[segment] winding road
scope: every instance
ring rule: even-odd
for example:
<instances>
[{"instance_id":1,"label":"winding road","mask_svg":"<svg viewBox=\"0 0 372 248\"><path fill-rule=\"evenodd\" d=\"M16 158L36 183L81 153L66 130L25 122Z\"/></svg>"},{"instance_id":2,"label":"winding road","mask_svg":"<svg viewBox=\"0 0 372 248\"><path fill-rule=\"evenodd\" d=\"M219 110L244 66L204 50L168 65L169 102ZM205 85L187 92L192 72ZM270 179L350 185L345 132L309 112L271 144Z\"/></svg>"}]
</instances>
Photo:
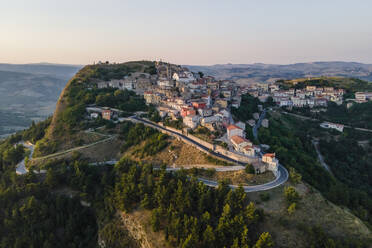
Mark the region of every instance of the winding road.
<instances>
[{"instance_id":1,"label":"winding road","mask_svg":"<svg viewBox=\"0 0 372 248\"><path fill-rule=\"evenodd\" d=\"M180 138L191 142L195 145L202 149L204 151L213 154L213 155L223 159L229 161L239 164L239 169L244 169L245 163L240 162L230 158L222 154L212 151L206 147L184 135L165 128L164 127L144 119L140 118L136 116L132 116L127 119L137 122L141 122L149 126L153 127L157 129L165 130ZM279 186L283 184L287 181L289 176L288 172L285 167L279 164L277 174L275 180L272 181L265 184L250 186L244 186L244 191L248 193L251 192L257 192L271 189ZM209 186L214 187L218 187L218 182L212 180L208 180L203 178L198 178L198 180L204 183ZM238 166L232 166L230 167L225 167L224 171L236 171ZM267 110L264 110L260 117L261 122L265 115ZM167 168L168 171L177 170L180 168ZM234 185L228 185L232 188L236 188L240 186Z\"/></svg>"},{"instance_id":2,"label":"winding road","mask_svg":"<svg viewBox=\"0 0 372 248\"><path fill-rule=\"evenodd\" d=\"M165 128L164 127L136 116L132 116L126 119L135 122L141 122L148 126L158 129L164 130L173 134L173 135L190 142L197 146L207 153L210 153L216 156L225 160L239 164L235 166L219 166L207 167L212 168L218 171L234 171L243 170L245 167L245 163L240 162L224 155L216 152L212 151L203 145L195 141L184 135ZM257 192L271 189L280 186L288 180L288 172L283 166L279 164L278 173L277 171L276 178L272 181L264 184L251 186L243 186L244 191L248 193L251 192ZM69 152L85 148L104 142L114 138L116 136L111 136L111 137L83 146L70 149L42 157L32 159L35 160L46 159L61 155ZM25 159L17 165L16 174L24 174L29 173L25 166ZM198 180L211 187L217 187L219 182L210 180L203 178L198 178ZM117 163L117 160L112 160L112 161L89 163L91 165L95 166L100 165L113 165ZM31 158L33 151L33 145L22 143L22 144L31 149ZM166 171L174 171L182 169L180 168L174 168L168 167ZM265 109L259 120L263 119L266 112ZM237 185L228 185L234 189L240 186ZM198 166L199 168L203 168L203 166Z\"/></svg>"},{"instance_id":3,"label":"winding road","mask_svg":"<svg viewBox=\"0 0 372 248\"><path fill-rule=\"evenodd\" d=\"M21 175L28 173L28 170L25 165L25 159L27 158L24 158L21 162L16 165L16 174ZM21 142L18 144L20 144L29 149L30 149L30 153L29 157L31 158L33 154L34 150L34 145L28 142Z\"/></svg>"}]
</instances>

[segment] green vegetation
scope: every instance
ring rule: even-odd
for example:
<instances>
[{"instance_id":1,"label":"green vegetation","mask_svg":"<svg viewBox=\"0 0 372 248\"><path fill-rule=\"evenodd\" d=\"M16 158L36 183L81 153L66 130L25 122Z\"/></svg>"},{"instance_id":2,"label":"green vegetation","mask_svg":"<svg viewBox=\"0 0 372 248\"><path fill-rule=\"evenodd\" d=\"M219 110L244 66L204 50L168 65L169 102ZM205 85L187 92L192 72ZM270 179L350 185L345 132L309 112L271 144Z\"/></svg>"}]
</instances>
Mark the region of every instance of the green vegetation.
<instances>
[{"instance_id":1,"label":"green vegetation","mask_svg":"<svg viewBox=\"0 0 372 248\"><path fill-rule=\"evenodd\" d=\"M293 117L283 115L279 118L270 118L270 128L260 128L259 133L259 139L261 143L270 145L270 152L275 152L281 163L288 168L293 167L297 172L301 174L303 179L314 186L321 191L324 192L328 190L333 180L329 174L320 166L317 160L317 156L311 141L308 137L309 124Z\"/></svg>"},{"instance_id":2,"label":"green vegetation","mask_svg":"<svg viewBox=\"0 0 372 248\"><path fill-rule=\"evenodd\" d=\"M182 170L175 173L167 173L164 168L156 170L150 165L135 162L124 158L114 166L90 166L76 155L69 161L53 161L42 165L49 171L44 178L32 174L15 178L13 165L23 157L16 155L11 163L2 161L4 170L0 171L0 196L1 200L0 221L0 247L22 247L27 242L26 246L43 247L96 247L98 233L103 241L113 247L129 246L137 247L127 230L121 226L116 218L118 211L131 211L144 208L152 211L151 222L154 231L163 231L168 243L175 247L274 247L273 240L270 234L260 231L264 215L262 210L256 208L242 188L232 191L224 181L216 188L211 188L189 176ZM126 122L121 125L121 135L125 142L126 149L146 141L163 140L161 134L142 125ZM316 248L323 242L332 242L338 247L343 247L321 232L322 237L313 236L312 242ZM12 145L22 137L13 136L0 146L5 149L14 149ZM289 192L290 200L297 199L294 193ZM90 207L81 206L81 201L89 203ZM271 197L264 195L262 201ZM71 199L63 195L74 195ZM190 174L200 174L197 170Z\"/></svg>"},{"instance_id":3,"label":"green vegetation","mask_svg":"<svg viewBox=\"0 0 372 248\"><path fill-rule=\"evenodd\" d=\"M296 185L296 184L300 183L302 178L301 174L297 173L297 172L294 168L290 167L292 168L289 168L289 176L292 183Z\"/></svg>"},{"instance_id":4,"label":"green vegetation","mask_svg":"<svg viewBox=\"0 0 372 248\"><path fill-rule=\"evenodd\" d=\"M241 104L239 108L237 108L231 107L231 113L239 120L245 122L253 118L253 113L258 112L258 105L262 104L259 100L259 99L252 96L248 94L246 94L242 96Z\"/></svg>"},{"instance_id":5,"label":"green vegetation","mask_svg":"<svg viewBox=\"0 0 372 248\"><path fill-rule=\"evenodd\" d=\"M245 172L248 174L255 174L255 170L252 164L247 164L245 168Z\"/></svg>"},{"instance_id":6,"label":"green vegetation","mask_svg":"<svg viewBox=\"0 0 372 248\"><path fill-rule=\"evenodd\" d=\"M284 193L285 197L288 205L290 205L294 203L297 203L300 199L300 197L298 193L295 189L294 187L290 186L286 187L285 186Z\"/></svg>"},{"instance_id":7,"label":"green vegetation","mask_svg":"<svg viewBox=\"0 0 372 248\"><path fill-rule=\"evenodd\" d=\"M45 120L36 124L33 121L31 127L23 132L22 134L23 140L28 141L29 141L34 144L38 141L44 137L45 133L51 122L51 117L50 117Z\"/></svg>"},{"instance_id":8,"label":"green vegetation","mask_svg":"<svg viewBox=\"0 0 372 248\"><path fill-rule=\"evenodd\" d=\"M322 154L325 158L325 162L329 165L336 178L340 180L342 183L336 185L330 189L333 192L331 200L350 207L360 218L372 224L372 190L371 186L372 170L371 166L372 162L372 149L370 145L366 147L359 146L356 140L347 136L342 136L336 139L331 137L328 141L322 139L319 146Z\"/></svg>"},{"instance_id":9,"label":"green vegetation","mask_svg":"<svg viewBox=\"0 0 372 248\"><path fill-rule=\"evenodd\" d=\"M347 109L345 104L339 106L334 103L329 104L326 112L322 112L317 115L320 119L352 126L362 128L372 129L372 102L365 102L367 103L354 104L351 108Z\"/></svg>"},{"instance_id":10,"label":"green vegetation","mask_svg":"<svg viewBox=\"0 0 372 248\"><path fill-rule=\"evenodd\" d=\"M134 151L134 154L141 158L153 155L159 152L165 148L169 143L167 139L169 137L165 134L161 133L154 129L146 126L142 123L134 124L130 122L125 122L121 125L120 136L124 141L123 145L121 147L121 151L123 152L133 146L138 145L143 142L145 143L142 147L138 148Z\"/></svg>"},{"instance_id":11,"label":"green vegetation","mask_svg":"<svg viewBox=\"0 0 372 248\"><path fill-rule=\"evenodd\" d=\"M182 130L183 126L183 122L182 119L172 120L169 116L167 119L166 117L163 123L166 127L167 126L180 130Z\"/></svg>"},{"instance_id":12,"label":"green vegetation","mask_svg":"<svg viewBox=\"0 0 372 248\"><path fill-rule=\"evenodd\" d=\"M372 91L372 83L358 79L354 78L331 77L322 77L318 78L304 79L284 80L280 80L276 81L285 89L292 88L301 89L306 87L306 86L329 87L341 88L345 89L349 93L354 93L358 91ZM298 83L294 85L294 82L298 82Z\"/></svg>"},{"instance_id":13,"label":"green vegetation","mask_svg":"<svg viewBox=\"0 0 372 248\"><path fill-rule=\"evenodd\" d=\"M372 101L364 103L355 103L349 108L347 108L346 103L339 105L335 103L331 102L328 103L328 106L325 112L311 112L311 108L293 108L292 112L298 114L307 116L316 119L320 119L318 120L333 122L360 128L372 129Z\"/></svg>"},{"instance_id":14,"label":"green vegetation","mask_svg":"<svg viewBox=\"0 0 372 248\"><path fill-rule=\"evenodd\" d=\"M5 170L9 167L13 168L14 169L16 164L22 160L25 155L24 145L16 145L14 144L20 140L15 140L16 137L12 136L0 144L0 172Z\"/></svg>"},{"instance_id":15,"label":"green vegetation","mask_svg":"<svg viewBox=\"0 0 372 248\"><path fill-rule=\"evenodd\" d=\"M220 185L216 190L198 182L194 179L189 180L182 171L174 174L168 174L163 170L153 170L150 166L138 167L127 160L123 160L116 166L116 170L122 171L121 178L115 185L116 199L120 199L118 207L123 210L129 211L137 207L139 203L144 201L147 194L148 208L152 210L152 218L151 222L154 230L164 230L168 241L175 246L186 247L230 247L236 238L241 246L254 244L258 237L255 226L262 220L262 212L256 209L253 203L248 204L248 199L242 188L234 191L230 190L227 185Z\"/></svg>"},{"instance_id":16,"label":"green vegetation","mask_svg":"<svg viewBox=\"0 0 372 248\"><path fill-rule=\"evenodd\" d=\"M119 79L133 72L144 71L154 66L153 62L141 61L143 62L130 62L122 64L103 64L89 65L82 68L68 84L65 89L63 97L63 100L58 103L65 105L60 114L58 107L58 105L56 114L60 117L55 131L60 132L59 130L64 129L71 130L79 125L84 116L85 108L87 104L95 103L100 106L106 106L121 109L130 112L147 109L143 99L135 95L135 92L125 91L120 91L112 89L95 89L95 82L102 80Z\"/></svg>"},{"instance_id":17,"label":"green vegetation","mask_svg":"<svg viewBox=\"0 0 372 248\"><path fill-rule=\"evenodd\" d=\"M321 129L317 122L303 121L291 116L282 115L279 117L274 117L270 118L270 129L261 128L259 131L259 138L261 142L270 145L270 151L275 152L281 163L290 169L290 178L293 183L297 183L300 174L303 180L310 184L322 192L325 197L336 204L346 206L352 210L352 212L364 221L371 223L371 196L370 187L368 180L371 174L370 166L366 166L371 163L370 151L361 149L355 141L351 141L357 136L354 132L350 132L351 137L345 138L339 137L335 140L327 142L321 140L320 145L321 151L334 174L334 178L324 169L318 164L316 152L311 142L312 137L328 137L327 130ZM347 136L349 132L343 133Z\"/></svg>"}]
</instances>

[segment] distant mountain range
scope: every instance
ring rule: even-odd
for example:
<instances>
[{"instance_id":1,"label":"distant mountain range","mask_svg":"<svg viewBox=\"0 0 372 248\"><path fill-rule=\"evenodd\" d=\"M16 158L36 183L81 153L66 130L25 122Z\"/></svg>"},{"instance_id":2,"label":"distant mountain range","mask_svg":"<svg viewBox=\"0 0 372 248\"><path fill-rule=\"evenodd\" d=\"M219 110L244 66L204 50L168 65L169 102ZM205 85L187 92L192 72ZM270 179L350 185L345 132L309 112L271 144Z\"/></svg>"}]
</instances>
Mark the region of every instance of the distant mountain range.
<instances>
[{"instance_id":1,"label":"distant mountain range","mask_svg":"<svg viewBox=\"0 0 372 248\"><path fill-rule=\"evenodd\" d=\"M219 64L210 66L206 66L184 65L191 70L196 72L200 71L207 75L211 75L220 79L228 79L235 80L240 83L263 82L272 82L278 79L291 79L307 77L329 76L346 77L353 77L368 81L372 81L372 64L366 64L354 62L340 62L337 61L333 62L322 62L302 63L290 64L286 65L268 64L257 63L255 64Z\"/></svg>"},{"instance_id":2,"label":"distant mountain range","mask_svg":"<svg viewBox=\"0 0 372 248\"><path fill-rule=\"evenodd\" d=\"M47 64L0 64L0 135L10 133L23 128L28 127L32 120L38 120L43 119L53 113L58 98L61 91L65 86L67 82L82 66L76 65L69 65Z\"/></svg>"}]
</instances>

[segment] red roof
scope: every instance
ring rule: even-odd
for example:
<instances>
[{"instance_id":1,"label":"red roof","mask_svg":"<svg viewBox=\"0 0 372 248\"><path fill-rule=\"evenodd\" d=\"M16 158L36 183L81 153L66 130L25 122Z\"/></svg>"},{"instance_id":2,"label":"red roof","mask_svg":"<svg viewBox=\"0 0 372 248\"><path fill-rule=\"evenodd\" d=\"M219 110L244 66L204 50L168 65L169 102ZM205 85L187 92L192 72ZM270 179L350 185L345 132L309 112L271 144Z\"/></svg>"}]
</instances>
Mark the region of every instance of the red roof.
<instances>
[{"instance_id":1,"label":"red roof","mask_svg":"<svg viewBox=\"0 0 372 248\"><path fill-rule=\"evenodd\" d=\"M229 125L227 128L227 130L240 129L241 129L241 128L235 125Z\"/></svg>"},{"instance_id":2,"label":"red roof","mask_svg":"<svg viewBox=\"0 0 372 248\"><path fill-rule=\"evenodd\" d=\"M234 135L236 136L232 136L231 139L232 140L235 142L233 143L240 144L244 142L249 142L249 141L242 137L238 136Z\"/></svg>"},{"instance_id":3,"label":"red roof","mask_svg":"<svg viewBox=\"0 0 372 248\"><path fill-rule=\"evenodd\" d=\"M252 146L248 145L243 148L248 151L253 148Z\"/></svg>"},{"instance_id":4,"label":"red roof","mask_svg":"<svg viewBox=\"0 0 372 248\"><path fill-rule=\"evenodd\" d=\"M268 157L275 158L275 153L267 153L262 156Z\"/></svg>"}]
</instances>

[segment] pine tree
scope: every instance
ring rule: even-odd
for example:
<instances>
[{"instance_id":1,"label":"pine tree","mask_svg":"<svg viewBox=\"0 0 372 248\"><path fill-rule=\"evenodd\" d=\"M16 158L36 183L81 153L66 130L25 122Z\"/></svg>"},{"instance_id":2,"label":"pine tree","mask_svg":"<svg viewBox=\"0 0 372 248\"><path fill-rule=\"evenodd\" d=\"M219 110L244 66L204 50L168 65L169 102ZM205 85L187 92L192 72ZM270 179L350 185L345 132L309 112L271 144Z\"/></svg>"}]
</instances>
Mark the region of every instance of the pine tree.
<instances>
[{"instance_id":1,"label":"pine tree","mask_svg":"<svg viewBox=\"0 0 372 248\"><path fill-rule=\"evenodd\" d=\"M254 248L269 248L274 246L271 235L267 232L265 232L260 235L259 239L254 246Z\"/></svg>"}]
</instances>

